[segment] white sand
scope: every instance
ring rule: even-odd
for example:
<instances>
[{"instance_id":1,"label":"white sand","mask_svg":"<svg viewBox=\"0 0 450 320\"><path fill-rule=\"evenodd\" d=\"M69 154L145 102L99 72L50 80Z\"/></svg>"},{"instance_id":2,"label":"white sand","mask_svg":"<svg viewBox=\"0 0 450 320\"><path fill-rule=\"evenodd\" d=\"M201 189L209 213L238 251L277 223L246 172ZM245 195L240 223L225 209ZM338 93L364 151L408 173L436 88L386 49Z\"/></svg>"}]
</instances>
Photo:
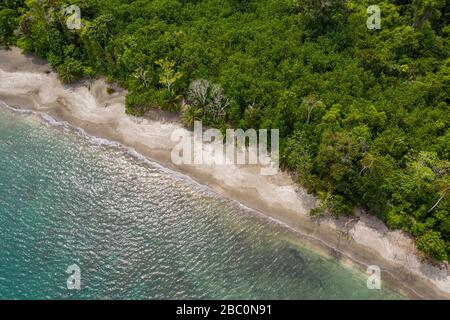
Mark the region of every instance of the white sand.
<instances>
[{"instance_id":1,"label":"white sand","mask_svg":"<svg viewBox=\"0 0 450 320\"><path fill-rule=\"evenodd\" d=\"M140 153L170 168L189 175L198 181L209 186L224 195L234 199L249 207L254 209L310 238L312 243L319 245L327 251L338 255L346 262L364 268L369 265L379 265L382 270L382 278L402 289L413 298L450 298L450 278L445 264L434 266L424 260L415 248L414 241L402 232L388 230L381 221L360 211L356 212L361 220L346 224L349 220L326 218L322 219L318 222L311 219L307 213L317 204L315 198L296 185L288 174L280 173L274 176L261 176L258 166L191 166L187 165L177 166L170 161L170 153L175 143L170 140L171 133L182 126L171 118L158 115L160 119L153 117L138 118L127 116L124 111L124 100L125 92L119 88L113 95L106 94L106 83L102 80L97 80L88 87L87 83L74 86L65 86L60 83L55 73L43 62L21 54L17 48L10 51L0 50L0 99L18 107L43 112L82 128L89 134L115 141L131 147Z\"/></svg>"}]
</instances>

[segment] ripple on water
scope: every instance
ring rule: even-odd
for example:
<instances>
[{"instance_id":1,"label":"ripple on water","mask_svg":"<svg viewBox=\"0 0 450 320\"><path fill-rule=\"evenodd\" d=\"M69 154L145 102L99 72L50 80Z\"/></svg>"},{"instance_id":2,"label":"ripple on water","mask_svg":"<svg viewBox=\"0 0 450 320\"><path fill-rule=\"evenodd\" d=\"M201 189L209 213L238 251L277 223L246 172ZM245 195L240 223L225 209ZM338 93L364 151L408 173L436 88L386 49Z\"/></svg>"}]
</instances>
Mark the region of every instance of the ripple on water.
<instances>
[{"instance_id":1,"label":"ripple on water","mask_svg":"<svg viewBox=\"0 0 450 320\"><path fill-rule=\"evenodd\" d=\"M218 196L207 188L147 160L130 155L129 150L103 140L89 139L82 131L69 130L64 126L47 125L33 114L17 114L0 107L0 298L64 298L142 299L147 298L270 298L274 299L349 298L369 299L394 298L398 295L385 289L381 291L368 291L364 276L301 246L292 232L243 208L234 202ZM81 268L81 291L69 291L66 287L67 275L66 268L75 263Z\"/></svg>"}]
</instances>

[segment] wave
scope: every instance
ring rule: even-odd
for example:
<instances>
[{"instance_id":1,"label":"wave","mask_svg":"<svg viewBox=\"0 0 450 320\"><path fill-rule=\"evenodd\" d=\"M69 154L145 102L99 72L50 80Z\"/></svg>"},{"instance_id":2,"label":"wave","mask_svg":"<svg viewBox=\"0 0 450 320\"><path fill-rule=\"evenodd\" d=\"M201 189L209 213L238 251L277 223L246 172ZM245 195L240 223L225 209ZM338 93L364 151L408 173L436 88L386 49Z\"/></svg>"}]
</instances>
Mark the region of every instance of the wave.
<instances>
[{"instance_id":1,"label":"wave","mask_svg":"<svg viewBox=\"0 0 450 320\"><path fill-rule=\"evenodd\" d=\"M13 106L8 104L4 101L0 99L0 105L15 113L35 116L39 118L44 124L56 127L67 129L76 134L77 136L86 140L91 144L97 146L102 146L115 148L124 154L130 156L141 164L146 164L156 168L163 172L190 182L202 187L207 188L216 195L219 196L214 190L192 178L188 175L169 169L157 161L150 158L138 152L135 148L127 146L119 142L95 136L88 133L82 128L73 125L66 121L58 119L44 112L26 109L24 109L18 106ZM246 207L241 202L235 201L240 205L253 211L253 209Z\"/></svg>"},{"instance_id":2,"label":"wave","mask_svg":"<svg viewBox=\"0 0 450 320\"><path fill-rule=\"evenodd\" d=\"M367 268L369 264L359 260L332 244L312 234L308 234L278 219L268 215L257 209L248 206L234 199L219 194L209 186L205 185L186 174L171 169L166 167L160 163L138 152L135 148L127 146L121 143L92 135L88 133L83 129L71 124L66 121L57 119L46 113L34 110L24 109L18 106L13 106L8 104L4 101L0 99L0 105L18 114L31 115L38 117L44 124L69 130L81 138L93 145L114 148L131 157L141 164L148 165L161 171L166 174L202 188L202 191L217 199L226 199L232 202L237 207L242 209L246 213L260 217L270 222L281 226L296 233L301 236L319 245L322 249L320 252L330 255L337 254L360 267ZM417 296L423 299L424 297L411 287L405 285L406 288L411 291ZM386 270L382 270L387 273L394 279L401 281L397 276ZM323 249L331 251L327 253Z\"/></svg>"}]
</instances>

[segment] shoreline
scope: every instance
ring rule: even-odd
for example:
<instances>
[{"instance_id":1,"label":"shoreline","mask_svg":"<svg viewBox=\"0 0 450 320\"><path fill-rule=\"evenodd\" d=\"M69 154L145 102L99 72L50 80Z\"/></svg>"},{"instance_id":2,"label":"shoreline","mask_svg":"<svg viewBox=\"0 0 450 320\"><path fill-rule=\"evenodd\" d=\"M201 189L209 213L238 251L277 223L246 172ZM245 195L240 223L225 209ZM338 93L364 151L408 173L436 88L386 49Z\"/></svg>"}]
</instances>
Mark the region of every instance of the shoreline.
<instances>
[{"instance_id":1,"label":"shoreline","mask_svg":"<svg viewBox=\"0 0 450 320\"><path fill-rule=\"evenodd\" d=\"M113 141L130 148L169 169L186 175L224 196L232 199L270 219L274 220L295 231L325 252L346 264L352 265L364 271L368 265L378 265L382 270L382 280L391 284L412 298L435 299L450 299L450 277L446 268L440 268L424 261L415 248L414 241L403 232L390 230L377 218L357 209L359 221L347 225L348 219L335 219L329 216L316 221L309 216L309 211L316 206L316 199L295 183L287 172L281 172L274 176L260 176L258 166L201 166L187 165L175 166L170 159L170 153L175 143L170 140L170 133L182 126L174 119L156 111L151 117L134 118L125 114L124 101L125 91L119 88L111 95L107 94L105 80L96 80L87 87L84 83L66 87L60 83L56 75L47 64L36 58L24 56L16 47L9 51L0 50L0 99L13 106L47 114L54 118L63 120L75 127L81 128L89 135Z\"/></svg>"}]
</instances>

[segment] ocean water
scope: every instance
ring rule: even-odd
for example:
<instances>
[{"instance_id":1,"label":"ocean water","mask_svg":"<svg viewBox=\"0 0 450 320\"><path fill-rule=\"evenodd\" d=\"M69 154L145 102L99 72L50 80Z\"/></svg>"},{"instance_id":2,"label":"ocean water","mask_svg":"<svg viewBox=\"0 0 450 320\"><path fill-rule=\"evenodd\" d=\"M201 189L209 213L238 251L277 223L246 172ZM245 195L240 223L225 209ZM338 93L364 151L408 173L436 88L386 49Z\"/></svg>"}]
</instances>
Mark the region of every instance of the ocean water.
<instances>
[{"instance_id":1,"label":"ocean water","mask_svg":"<svg viewBox=\"0 0 450 320\"><path fill-rule=\"evenodd\" d=\"M333 259L313 251L302 244L298 235L283 226L216 194L207 188L145 159L131 155L126 149L99 139L89 138L72 128L32 114L14 112L0 105L0 299L261 299L388 299L403 298L398 292L383 285L382 290L369 290L366 285L366 275L359 271L350 269ZM81 290L68 290L66 268L75 264L81 269Z\"/></svg>"}]
</instances>

